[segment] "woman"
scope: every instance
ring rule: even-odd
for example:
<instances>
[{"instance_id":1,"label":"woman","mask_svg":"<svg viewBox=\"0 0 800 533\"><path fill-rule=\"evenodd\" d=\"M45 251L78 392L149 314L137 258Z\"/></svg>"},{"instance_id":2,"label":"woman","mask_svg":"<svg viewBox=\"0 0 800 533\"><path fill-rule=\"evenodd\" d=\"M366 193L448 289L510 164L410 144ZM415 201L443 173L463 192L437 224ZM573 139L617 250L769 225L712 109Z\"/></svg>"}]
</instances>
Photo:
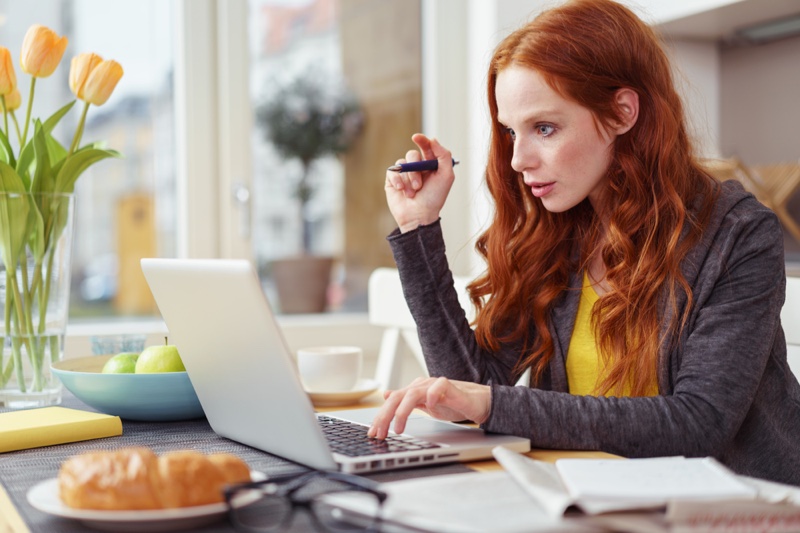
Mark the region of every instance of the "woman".
<instances>
[{"instance_id":1,"label":"woman","mask_svg":"<svg viewBox=\"0 0 800 533\"><path fill-rule=\"evenodd\" d=\"M505 39L496 49L488 73L488 100L493 124L486 178L496 209L492 224L476 243L488 270L468 287L478 311L474 332L460 309L445 256L438 216L454 178L449 150L420 133L412 137L420 150L407 153L405 160L439 159L439 170L425 174L386 172L386 195L399 229L389 237L411 311L415 318L431 378L419 379L404 389L388 392L369 434L382 439L391 428L400 433L411 410L417 406L442 419L478 421L485 430L526 436L539 448L602 450L624 456L713 456L739 473L800 485L800 386L789 369L780 318L785 282L782 230L776 217L734 182L718 183L705 173L694 158L667 59L654 32L626 8L609 0L576 0L546 12ZM512 386L526 368L532 369L530 387Z\"/></svg>"}]
</instances>

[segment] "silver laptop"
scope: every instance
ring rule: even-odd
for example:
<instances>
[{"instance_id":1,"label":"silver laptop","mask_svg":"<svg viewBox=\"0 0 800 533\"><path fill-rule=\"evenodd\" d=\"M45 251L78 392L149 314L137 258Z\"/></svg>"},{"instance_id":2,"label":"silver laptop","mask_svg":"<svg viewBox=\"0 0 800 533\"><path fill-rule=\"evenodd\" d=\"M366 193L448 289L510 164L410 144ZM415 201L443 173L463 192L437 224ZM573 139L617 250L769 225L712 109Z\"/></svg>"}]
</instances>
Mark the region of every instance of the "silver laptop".
<instances>
[{"instance_id":1,"label":"silver laptop","mask_svg":"<svg viewBox=\"0 0 800 533\"><path fill-rule=\"evenodd\" d=\"M212 429L220 435L313 468L358 473L418 466L428 464L491 458L491 449L500 444L520 453L530 450L530 440L513 436L488 434L479 429L433 419L421 413L412 415L403 434L395 435L383 442L366 438L366 431L375 416L377 408L365 408L317 414L298 377L295 360L288 349L254 270L247 260L226 260L142 259L141 266L170 334L170 342L178 347L189 376ZM326 438L326 431L340 425L351 426L334 432L355 432L360 443L353 448Z\"/></svg>"}]
</instances>

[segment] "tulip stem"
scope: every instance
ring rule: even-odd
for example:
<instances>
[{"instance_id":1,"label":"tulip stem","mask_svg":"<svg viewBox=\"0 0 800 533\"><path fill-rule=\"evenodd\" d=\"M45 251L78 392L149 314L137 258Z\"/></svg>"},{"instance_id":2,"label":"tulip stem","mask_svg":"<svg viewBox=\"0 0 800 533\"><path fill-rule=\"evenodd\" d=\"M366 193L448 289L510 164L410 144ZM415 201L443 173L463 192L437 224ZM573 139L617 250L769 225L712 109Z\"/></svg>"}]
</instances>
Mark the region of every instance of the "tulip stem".
<instances>
[{"instance_id":1,"label":"tulip stem","mask_svg":"<svg viewBox=\"0 0 800 533\"><path fill-rule=\"evenodd\" d=\"M19 141L21 146L21 134L18 121L14 112L15 111L10 111L11 115L15 128L18 140Z\"/></svg>"},{"instance_id":2,"label":"tulip stem","mask_svg":"<svg viewBox=\"0 0 800 533\"><path fill-rule=\"evenodd\" d=\"M78 147L84 130L85 121L90 104L89 102L85 102L85 103L79 122L78 126L76 129L74 137L68 153L67 157L71 156Z\"/></svg>"},{"instance_id":3,"label":"tulip stem","mask_svg":"<svg viewBox=\"0 0 800 533\"><path fill-rule=\"evenodd\" d=\"M4 118L4 131L7 139L9 137L8 112L6 106L6 100L5 95L0 95L0 99L2 102L2 106Z\"/></svg>"},{"instance_id":4,"label":"tulip stem","mask_svg":"<svg viewBox=\"0 0 800 533\"><path fill-rule=\"evenodd\" d=\"M28 101L27 106L24 129L20 146L23 147L27 139L27 135L29 126L35 89L36 77L32 76L31 81Z\"/></svg>"}]
</instances>

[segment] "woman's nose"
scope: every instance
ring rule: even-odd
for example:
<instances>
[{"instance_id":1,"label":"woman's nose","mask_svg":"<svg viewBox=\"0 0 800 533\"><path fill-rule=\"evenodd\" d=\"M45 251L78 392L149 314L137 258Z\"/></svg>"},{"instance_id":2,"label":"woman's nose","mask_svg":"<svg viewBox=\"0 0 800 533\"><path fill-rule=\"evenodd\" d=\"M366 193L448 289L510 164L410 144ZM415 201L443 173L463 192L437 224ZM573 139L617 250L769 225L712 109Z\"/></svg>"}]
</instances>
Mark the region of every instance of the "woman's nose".
<instances>
[{"instance_id":1,"label":"woman's nose","mask_svg":"<svg viewBox=\"0 0 800 533\"><path fill-rule=\"evenodd\" d=\"M538 158L532 149L531 143L525 143L518 138L514 142L511 164L512 169L518 172L522 172L525 170L536 166Z\"/></svg>"}]
</instances>

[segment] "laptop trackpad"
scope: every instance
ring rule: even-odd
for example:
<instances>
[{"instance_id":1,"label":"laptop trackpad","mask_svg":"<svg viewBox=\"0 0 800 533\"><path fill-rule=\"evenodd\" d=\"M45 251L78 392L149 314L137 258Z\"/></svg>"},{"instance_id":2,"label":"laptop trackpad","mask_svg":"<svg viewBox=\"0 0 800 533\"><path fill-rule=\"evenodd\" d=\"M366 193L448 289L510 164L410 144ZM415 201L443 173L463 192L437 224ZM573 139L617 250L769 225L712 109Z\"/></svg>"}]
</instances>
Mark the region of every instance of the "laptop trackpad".
<instances>
[{"instance_id":1,"label":"laptop trackpad","mask_svg":"<svg viewBox=\"0 0 800 533\"><path fill-rule=\"evenodd\" d=\"M475 428L466 427L440 421L427 417L411 417L408 419L404 433L440 443L454 445L466 442L474 442L477 436L483 437L483 431Z\"/></svg>"}]
</instances>

